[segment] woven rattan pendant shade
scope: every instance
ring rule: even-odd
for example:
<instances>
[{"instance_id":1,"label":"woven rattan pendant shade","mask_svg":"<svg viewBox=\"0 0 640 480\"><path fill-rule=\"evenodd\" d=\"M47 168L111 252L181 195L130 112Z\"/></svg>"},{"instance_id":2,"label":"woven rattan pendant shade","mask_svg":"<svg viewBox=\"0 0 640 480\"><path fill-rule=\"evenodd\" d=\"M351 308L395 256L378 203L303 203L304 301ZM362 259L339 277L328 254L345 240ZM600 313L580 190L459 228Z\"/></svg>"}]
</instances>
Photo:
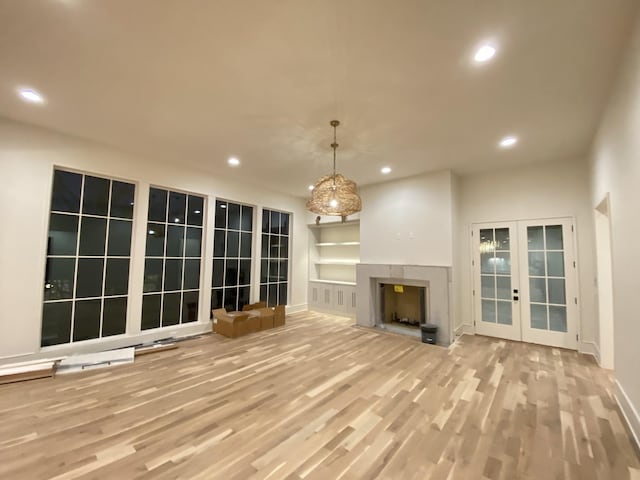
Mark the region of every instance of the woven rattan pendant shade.
<instances>
[{"instance_id":1,"label":"woven rattan pendant shade","mask_svg":"<svg viewBox=\"0 0 640 480\"><path fill-rule=\"evenodd\" d=\"M338 146L336 142L336 128L340 121L334 120L329 123L334 129L334 141L331 145L333 149L333 173L322 177L314 184L314 188L311 192L311 198L307 201L306 208L311 212L319 215L332 216L340 216L345 217L361 210L361 200L358 192L356 183L340 174L336 174L336 150Z\"/></svg>"}]
</instances>

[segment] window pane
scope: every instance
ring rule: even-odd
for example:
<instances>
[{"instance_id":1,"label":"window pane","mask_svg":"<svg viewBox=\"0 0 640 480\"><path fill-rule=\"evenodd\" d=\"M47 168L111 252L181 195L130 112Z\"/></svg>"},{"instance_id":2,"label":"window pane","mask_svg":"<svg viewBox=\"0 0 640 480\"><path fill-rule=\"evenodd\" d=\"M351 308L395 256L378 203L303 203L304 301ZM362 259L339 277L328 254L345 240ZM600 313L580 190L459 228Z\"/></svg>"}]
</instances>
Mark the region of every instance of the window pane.
<instances>
[{"instance_id":1,"label":"window pane","mask_svg":"<svg viewBox=\"0 0 640 480\"><path fill-rule=\"evenodd\" d=\"M167 228L167 234L166 257L182 257L184 254L184 240L185 228L181 226L173 225L169 225Z\"/></svg>"},{"instance_id":2,"label":"window pane","mask_svg":"<svg viewBox=\"0 0 640 480\"><path fill-rule=\"evenodd\" d=\"M281 213L281 229L280 233L283 235L288 235L289 233L289 223L290 215L287 213Z\"/></svg>"},{"instance_id":3,"label":"window pane","mask_svg":"<svg viewBox=\"0 0 640 480\"><path fill-rule=\"evenodd\" d=\"M270 227L270 216L271 214L269 210L265 209L263 209L262 222L262 232L265 233L269 233Z\"/></svg>"},{"instance_id":4,"label":"window pane","mask_svg":"<svg viewBox=\"0 0 640 480\"><path fill-rule=\"evenodd\" d=\"M266 259L262 259L261 261L260 278L260 282L263 283L267 283L268 279L268 260Z\"/></svg>"},{"instance_id":5,"label":"window pane","mask_svg":"<svg viewBox=\"0 0 640 480\"><path fill-rule=\"evenodd\" d=\"M64 258L48 258L46 264L45 287L45 292L44 299L48 300L67 299L72 297L74 285L74 280L75 266L76 262L75 258L68 259Z\"/></svg>"},{"instance_id":6,"label":"window pane","mask_svg":"<svg viewBox=\"0 0 640 480\"><path fill-rule=\"evenodd\" d=\"M241 236L240 257L251 258L252 242L252 233L242 233Z\"/></svg>"},{"instance_id":7,"label":"window pane","mask_svg":"<svg viewBox=\"0 0 640 480\"><path fill-rule=\"evenodd\" d=\"M152 259L146 258L145 262L144 283L143 288L143 292L157 292L162 290L163 259Z\"/></svg>"},{"instance_id":8,"label":"window pane","mask_svg":"<svg viewBox=\"0 0 640 480\"><path fill-rule=\"evenodd\" d=\"M240 230L240 205L233 203L228 203L228 229L236 230Z\"/></svg>"},{"instance_id":9,"label":"window pane","mask_svg":"<svg viewBox=\"0 0 640 480\"><path fill-rule=\"evenodd\" d=\"M511 300L511 277L502 277L498 276L500 277L496 277L497 289L497 294L496 298L506 300Z\"/></svg>"},{"instance_id":10,"label":"window pane","mask_svg":"<svg viewBox=\"0 0 640 480\"><path fill-rule=\"evenodd\" d=\"M279 239L280 237L276 235L271 235L270 238L270 258L279 258Z\"/></svg>"},{"instance_id":11,"label":"window pane","mask_svg":"<svg viewBox=\"0 0 640 480\"><path fill-rule=\"evenodd\" d=\"M224 308L228 311L235 311L238 309L237 304L237 287L233 287L229 288L224 288Z\"/></svg>"},{"instance_id":12,"label":"window pane","mask_svg":"<svg viewBox=\"0 0 640 480\"><path fill-rule=\"evenodd\" d=\"M546 284L544 278L529 278L530 294L530 301L538 303L547 303L546 288Z\"/></svg>"},{"instance_id":13,"label":"window pane","mask_svg":"<svg viewBox=\"0 0 640 480\"><path fill-rule=\"evenodd\" d=\"M215 309L222 308L223 304L223 290L221 289L213 289L212 292L212 301L211 310Z\"/></svg>"},{"instance_id":14,"label":"window pane","mask_svg":"<svg viewBox=\"0 0 640 480\"><path fill-rule=\"evenodd\" d=\"M165 240L165 225L157 223L147 223L146 248L146 256L164 256Z\"/></svg>"},{"instance_id":15,"label":"window pane","mask_svg":"<svg viewBox=\"0 0 640 480\"><path fill-rule=\"evenodd\" d=\"M115 259L107 259L107 263L105 285L105 296L116 295L126 295L128 291L129 263L129 259L123 259L117 258Z\"/></svg>"},{"instance_id":16,"label":"window pane","mask_svg":"<svg viewBox=\"0 0 640 480\"><path fill-rule=\"evenodd\" d=\"M531 327L538 329L547 329L547 305L542 305L530 304L531 322Z\"/></svg>"},{"instance_id":17,"label":"window pane","mask_svg":"<svg viewBox=\"0 0 640 480\"><path fill-rule=\"evenodd\" d=\"M106 228L106 219L100 218L82 217L81 222L80 236L79 255L82 256L103 256L105 252Z\"/></svg>"},{"instance_id":18,"label":"window pane","mask_svg":"<svg viewBox=\"0 0 640 480\"><path fill-rule=\"evenodd\" d=\"M238 290L238 310L242 310L243 306L249 304L250 302L249 298L250 296L250 287L246 286L248 287L240 287Z\"/></svg>"},{"instance_id":19,"label":"window pane","mask_svg":"<svg viewBox=\"0 0 640 480\"><path fill-rule=\"evenodd\" d=\"M174 192L170 192L169 197L169 202L168 223L185 224L186 204L186 195L181 193Z\"/></svg>"},{"instance_id":20,"label":"window pane","mask_svg":"<svg viewBox=\"0 0 640 480\"><path fill-rule=\"evenodd\" d=\"M548 293L549 303L553 304L566 305L565 284L564 279L558 279L548 278Z\"/></svg>"},{"instance_id":21,"label":"window pane","mask_svg":"<svg viewBox=\"0 0 640 480\"><path fill-rule=\"evenodd\" d=\"M288 259L289 255L288 254L288 237L280 237L280 258Z\"/></svg>"},{"instance_id":22,"label":"window pane","mask_svg":"<svg viewBox=\"0 0 640 480\"><path fill-rule=\"evenodd\" d=\"M567 320L566 307L556 306L549 306L549 329L553 331L563 332L567 332Z\"/></svg>"},{"instance_id":23,"label":"window pane","mask_svg":"<svg viewBox=\"0 0 640 480\"><path fill-rule=\"evenodd\" d=\"M268 287L268 306L271 307L277 305L278 297L278 288L277 284L269 284Z\"/></svg>"},{"instance_id":24,"label":"window pane","mask_svg":"<svg viewBox=\"0 0 640 480\"><path fill-rule=\"evenodd\" d=\"M164 190L150 187L148 221L167 222L167 202L168 192Z\"/></svg>"},{"instance_id":25,"label":"window pane","mask_svg":"<svg viewBox=\"0 0 640 480\"><path fill-rule=\"evenodd\" d=\"M286 260L280 260L279 263L279 273L278 280L281 281L286 281L288 276L288 261Z\"/></svg>"},{"instance_id":26,"label":"window pane","mask_svg":"<svg viewBox=\"0 0 640 480\"><path fill-rule=\"evenodd\" d=\"M127 297L120 297L118 298L109 298L104 300L104 307L102 331L102 335L103 337L121 334L124 334L126 330L126 321Z\"/></svg>"},{"instance_id":27,"label":"window pane","mask_svg":"<svg viewBox=\"0 0 640 480\"><path fill-rule=\"evenodd\" d=\"M279 234L280 232L280 212L275 211L271 211L271 224L270 233L275 234Z\"/></svg>"},{"instance_id":28,"label":"window pane","mask_svg":"<svg viewBox=\"0 0 640 480\"><path fill-rule=\"evenodd\" d=\"M267 300L267 286L266 284L260 286L260 297L259 297L261 302L266 302Z\"/></svg>"},{"instance_id":29,"label":"window pane","mask_svg":"<svg viewBox=\"0 0 640 480\"><path fill-rule=\"evenodd\" d=\"M481 298L492 299L496 298L495 285L495 276L491 275L481 275Z\"/></svg>"},{"instance_id":30,"label":"window pane","mask_svg":"<svg viewBox=\"0 0 640 480\"><path fill-rule=\"evenodd\" d=\"M109 222L109 237L107 253L110 256L129 256L130 254L132 227L132 222L127 220L115 220L111 219Z\"/></svg>"},{"instance_id":31,"label":"window pane","mask_svg":"<svg viewBox=\"0 0 640 480\"><path fill-rule=\"evenodd\" d=\"M202 226L203 224L204 198L193 195L188 195L188 212L187 223L190 225Z\"/></svg>"},{"instance_id":32,"label":"window pane","mask_svg":"<svg viewBox=\"0 0 640 480\"><path fill-rule=\"evenodd\" d=\"M552 226L548 226L545 228L546 232L546 250L563 250L563 242L562 225L554 225Z\"/></svg>"},{"instance_id":33,"label":"window pane","mask_svg":"<svg viewBox=\"0 0 640 480\"><path fill-rule=\"evenodd\" d=\"M78 231L78 217L74 215L63 215L52 213L50 218L47 255L75 255L76 251Z\"/></svg>"},{"instance_id":34,"label":"window pane","mask_svg":"<svg viewBox=\"0 0 640 480\"><path fill-rule=\"evenodd\" d=\"M200 265L200 259L186 259L184 267L184 289L199 289Z\"/></svg>"},{"instance_id":35,"label":"window pane","mask_svg":"<svg viewBox=\"0 0 640 480\"><path fill-rule=\"evenodd\" d=\"M226 234L224 230L220 230L216 229L214 233L214 257L225 257L225 252Z\"/></svg>"},{"instance_id":36,"label":"window pane","mask_svg":"<svg viewBox=\"0 0 640 480\"><path fill-rule=\"evenodd\" d=\"M529 264L529 275L534 276L545 276L545 269L544 252L528 252Z\"/></svg>"},{"instance_id":37,"label":"window pane","mask_svg":"<svg viewBox=\"0 0 640 480\"><path fill-rule=\"evenodd\" d=\"M269 235L262 234L261 239L261 255L264 259L269 257Z\"/></svg>"},{"instance_id":38,"label":"window pane","mask_svg":"<svg viewBox=\"0 0 640 480\"><path fill-rule=\"evenodd\" d=\"M43 306L43 313L41 343L41 347L66 343L70 341L72 302L45 303Z\"/></svg>"},{"instance_id":39,"label":"window pane","mask_svg":"<svg viewBox=\"0 0 640 480\"><path fill-rule=\"evenodd\" d=\"M98 297L102 296L102 287L104 263L104 258L80 258L78 261L78 267L76 293L76 298Z\"/></svg>"},{"instance_id":40,"label":"window pane","mask_svg":"<svg viewBox=\"0 0 640 480\"><path fill-rule=\"evenodd\" d=\"M239 257L239 232L231 231L227 231L227 244L226 257Z\"/></svg>"},{"instance_id":41,"label":"window pane","mask_svg":"<svg viewBox=\"0 0 640 480\"><path fill-rule=\"evenodd\" d=\"M482 321L492 323L496 323L496 305L494 300L482 300Z\"/></svg>"},{"instance_id":42,"label":"window pane","mask_svg":"<svg viewBox=\"0 0 640 480\"><path fill-rule=\"evenodd\" d=\"M82 213L94 215L106 216L108 212L110 180L90 176L86 176L84 185L83 204Z\"/></svg>"},{"instance_id":43,"label":"window pane","mask_svg":"<svg viewBox=\"0 0 640 480\"><path fill-rule=\"evenodd\" d=\"M494 252L490 252L488 253L481 253L481 274L495 274L495 263Z\"/></svg>"},{"instance_id":44,"label":"window pane","mask_svg":"<svg viewBox=\"0 0 640 480\"><path fill-rule=\"evenodd\" d=\"M494 229L481 229L479 233L480 240L480 244L479 249L481 254L493 253L495 250L494 233Z\"/></svg>"},{"instance_id":45,"label":"window pane","mask_svg":"<svg viewBox=\"0 0 640 480\"><path fill-rule=\"evenodd\" d=\"M167 291L171 291L180 290L182 287L182 275L183 259L167 259L165 262L165 267L164 290Z\"/></svg>"},{"instance_id":46,"label":"window pane","mask_svg":"<svg viewBox=\"0 0 640 480\"><path fill-rule=\"evenodd\" d=\"M213 262L213 278L212 283L213 287L223 287L224 271L224 259L215 259Z\"/></svg>"},{"instance_id":47,"label":"window pane","mask_svg":"<svg viewBox=\"0 0 640 480\"><path fill-rule=\"evenodd\" d=\"M75 305L74 325L73 336L73 341L79 341L98 338L100 333L101 300L97 299L93 300L77 301Z\"/></svg>"},{"instance_id":48,"label":"window pane","mask_svg":"<svg viewBox=\"0 0 640 480\"><path fill-rule=\"evenodd\" d=\"M564 256L563 252L547 252L547 268L548 276L555 277L564 277Z\"/></svg>"},{"instance_id":49,"label":"window pane","mask_svg":"<svg viewBox=\"0 0 640 480\"><path fill-rule=\"evenodd\" d=\"M544 250L544 243L543 226L531 226L527 227L528 247L528 251L535 250Z\"/></svg>"},{"instance_id":50,"label":"window pane","mask_svg":"<svg viewBox=\"0 0 640 480\"><path fill-rule=\"evenodd\" d=\"M182 322L183 323L195 322L198 318L198 291L194 292L185 292L183 295Z\"/></svg>"},{"instance_id":51,"label":"window pane","mask_svg":"<svg viewBox=\"0 0 640 480\"><path fill-rule=\"evenodd\" d=\"M133 184L115 181L112 181L112 188L111 205L110 216L113 217L133 219L134 197L135 187Z\"/></svg>"},{"instance_id":52,"label":"window pane","mask_svg":"<svg viewBox=\"0 0 640 480\"><path fill-rule=\"evenodd\" d=\"M271 282L277 282L278 280L278 266L279 264L277 260L270 260L269 263L269 268L268 281Z\"/></svg>"},{"instance_id":53,"label":"window pane","mask_svg":"<svg viewBox=\"0 0 640 480\"><path fill-rule=\"evenodd\" d=\"M161 297L162 295L157 294L153 295L143 295L142 316L141 328L144 330L160 327L160 321Z\"/></svg>"},{"instance_id":54,"label":"window pane","mask_svg":"<svg viewBox=\"0 0 640 480\"><path fill-rule=\"evenodd\" d=\"M279 288L278 303L280 305L287 305L288 303L287 290L288 292L288 284L285 282L279 284Z\"/></svg>"},{"instance_id":55,"label":"window pane","mask_svg":"<svg viewBox=\"0 0 640 480\"><path fill-rule=\"evenodd\" d=\"M250 285L251 269L251 260L240 260L239 265L239 274L238 285Z\"/></svg>"},{"instance_id":56,"label":"window pane","mask_svg":"<svg viewBox=\"0 0 640 480\"><path fill-rule=\"evenodd\" d=\"M55 170L53 182L52 194L51 211L58 211L79 213L80 209L80 201L82 182L82 175L76 173L66 172L59 170Z\"/></svg>"},{"instance_id":57,"label":"window pane","mask_svg":"<svg viewBox=\"0 0 640 480\"><path fill-rule=\"evenodd\" d=\"M242 211L241 230L248 232L252 232L253 214L253 207L247 206L242 206Z\"/></svg>"},{"instance_id":58,"label":"window pane","mask_svg":"<svg viewBox=\"0 0 640 480\"><path fill-rule=\"evenodd\" d=\"M226 259L225 286L234 286L238 284L238 259Z\"/></svg>"},{"instance_id":59,"label":"window pane","mask_svg":"<svg viewBox=\"0 0 640 480\"><path fill-rule=\"evenodd\" d=\"M510 274L511 271L510 254L509 252L496 252L495 257L495 263L496 273L505 275L506 274Z\"/></svg>"},{"instance_id":60,"label":"window pane","mask_svg":"<svg viewBox=\"0 0 640 480\"><path fill-rule=\"evenodd\" d=\"M510 301L507 302L503 301L497 301L497 323L507 325L512 325L512 305Z\"/></svg>"},{"instance_id":61,"label":"window pane","mask_svg":"<svg viewBox=\"0 0 640 480\"><path fill-rule=\"evenodd\" d=\"M227 203L222 201L216 201L215 224L215 228L220 228L227 229Z\"/></svg>"},{"instance_id":62,"label":"window pane","mask_svg":"<svg viewBox=\"0 0 640 480\"><path fill-rule=\"evenodd\" d=\"M201 257L201 246L202 228L187 227L186 237L185 256L190 257Z\"/></svg>"},{"instance_id":63,"label":"window pane","mask_svg":"<svg viewBox=\"0 0 640 480\"><path fill-rule=\"evenodd\" d=\"M509 228L500 228L495 230L495 246L496 250L510 250L510 245Z\"/></svg>"},{"instance_id":64,"label":"window pane","mask_svg":"<svg viewBox=\"0 0 640 480\"><path fill-rule=\"evenodd\" d=\"M181 301L181 293L168 293L164 294L163 303L162 326L175 325L180 323L181 311L180 305Z\"/></svg>"}]
</instances>

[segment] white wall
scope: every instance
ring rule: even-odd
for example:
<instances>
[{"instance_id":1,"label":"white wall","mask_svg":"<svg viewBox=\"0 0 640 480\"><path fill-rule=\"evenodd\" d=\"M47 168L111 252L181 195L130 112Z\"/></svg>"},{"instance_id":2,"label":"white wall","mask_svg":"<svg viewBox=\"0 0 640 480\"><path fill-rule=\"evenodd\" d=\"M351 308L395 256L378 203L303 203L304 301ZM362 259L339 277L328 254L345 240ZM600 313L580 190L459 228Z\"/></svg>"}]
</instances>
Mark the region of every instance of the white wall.
<instances>
[{"instance_id":1,"label":"white wall","mask_svg":"<svg viewBox=\"0 0 640 480\"><path fill-rule=\"evenodd\" d=\"M361 189L363 209L360 215L360 232L361 238L360 255L362 263L371 263L440 266L451 266L453 261L452 236L452 176L449 171L437 172L365 187Z\"/></svg>"},{"instance_id":2,"label":"white wall","mask_svg":"<svg viewBox=\"0 0 640 480\"><path fill-rule=\"evenodd\" d=\"M578 330L582 344L581 349L593 352L597 329L594 298L596 293L594 285L595 271L593 216L589 203L588 165L584 160L541 164L460 177L460 218L457 234L460 238L456 268L459 273L459 293L461 312L457 323L472 324L472 279L470 231L472 223L491 222L560 217L574 217L576 221L577 247L579 278L579 304L581 312L581 323Z\"/></svg>"},{"instance_id":3,"label":"white wall","mask_svg":"<svg viewBox=\"0 0 640 480\"><path fill-rule=\"evenodd\" d=\"M0 362L16 361L37 356L46 356L47 351L40 353L40 336L48 215L54 165L58 166L136 182L136 199L130 282L128 337L82 342L77 349L83 351L116 346L136 340L167 337L167 329L154 333L140 333L140 323L146 225L146 205L150 185L168 187L208 196L208 227L205 231L205 253L201 278L201 305L198 324L170 328L180 335L209 329L209 313L213 244L212 230L215 198L219 197L257 206L258 226L262 206L292 212L291 233L292 242L290 267L289 304L295 308L306 308L307 242L306 216L303 200L216 177L203 171L183 168L179 163L169 164L131 155L95 144L6 120L0 118L0 170L3 184L0 190L0 217L3 221L0 238ZM71 349L67 346L49 348L48 353L63 354ZM259 254L258 234L253 250ZM254 287L252 294L254 301L260 293ZM255 268L253 280L258 280Z\"/></svg>"},{"instance_id":4,"label":"white wall","mask_svg":"<svg viewBox=\"0 0 640 480\"><path fill-rule=\"evenodd\" d=\"M640 29L640 14L636 21L636 26L617 82L601 123L591 154L592 178L591 207L595 208L609 192L611 229L614 329L614 352L615 374L619 390L618 399L636 434L637 439L640 435L640 376L637 369L640 364L640 296L638 292L640 265Z\"/></svg>"}]
</instances>

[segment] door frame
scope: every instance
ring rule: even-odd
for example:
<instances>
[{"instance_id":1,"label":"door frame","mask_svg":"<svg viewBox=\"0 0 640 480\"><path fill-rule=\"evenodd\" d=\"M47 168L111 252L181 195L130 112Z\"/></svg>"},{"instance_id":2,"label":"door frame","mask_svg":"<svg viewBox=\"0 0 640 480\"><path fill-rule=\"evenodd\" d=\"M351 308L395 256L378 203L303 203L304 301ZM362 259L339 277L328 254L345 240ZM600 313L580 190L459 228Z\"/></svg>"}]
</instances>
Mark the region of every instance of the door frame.
<instances>
[{"instance_id":1,"label":"door frame","mask_svg":"<svg viewBox=\"0 0 640 480\"><path fill-rule=\"evenodd\" d=\"M485 221L471 222L470 226L471 288L469 294L471 298L473 327L474 334L495 336L499 338L543 345L577 350L581 335L582 318L578 299L580 290L578 268L577 231L575 216L562 216L502 221ZM543 341L538 334L528 335L526 341L524 333L524 315L519 315L520 323L520 335L516 338L512 335L490 335L485 327L482 333L478 332L478 313L477 302L479 302L481 286L477 284L477 270L481 266L475 264L475 244L476 240L473 234L474 230L484 227L500 228L511 225L515 226L518 243L522 234L522 230L526 231L527 224L539 224L546 225L554 223L561 224L565 222L569 225L571 236L564 241L570 245L572 258L566 263L571 266L565 274L565 279L567 315L567 332L563 334L563 338ZM519 277L515 281L519 285L524 278L528 278L521 269L527 269L528 261L523 263L521 259L526 258L528 251L517 244ZM518 308L523 309L522 305L528 302L528 294L525 303L521 295ZM574 315L575 321L570 321L570 315ZM520 287L520 295L524 293Z\"/></svg>"}]
</instances>

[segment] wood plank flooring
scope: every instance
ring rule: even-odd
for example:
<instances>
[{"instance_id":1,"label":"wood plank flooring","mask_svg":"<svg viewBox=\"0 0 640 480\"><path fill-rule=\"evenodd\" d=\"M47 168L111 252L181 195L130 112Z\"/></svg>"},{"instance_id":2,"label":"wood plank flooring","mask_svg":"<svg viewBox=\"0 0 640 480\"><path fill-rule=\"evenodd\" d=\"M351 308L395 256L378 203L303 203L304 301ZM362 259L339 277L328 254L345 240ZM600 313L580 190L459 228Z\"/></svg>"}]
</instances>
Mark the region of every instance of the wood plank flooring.
<instances>
[{"instance_id":1,"label":"wood plank flooring","mask_svg":"<svg viewBox=\"0 0 640 480\"><path fill-rule=\"evenodd\" d=\"M0 387L0 479L419 479L529 479L634 480L640 478L640 461L613 401L609 372L599 369L590 358L568 351L468 335L450 349L423 344L416 339L352 326L353 320L313 313L287 316L287 326L231 340L213 334L180 344L180 348L136 358L135 364Z\"/></svg>"}]
</instances>

